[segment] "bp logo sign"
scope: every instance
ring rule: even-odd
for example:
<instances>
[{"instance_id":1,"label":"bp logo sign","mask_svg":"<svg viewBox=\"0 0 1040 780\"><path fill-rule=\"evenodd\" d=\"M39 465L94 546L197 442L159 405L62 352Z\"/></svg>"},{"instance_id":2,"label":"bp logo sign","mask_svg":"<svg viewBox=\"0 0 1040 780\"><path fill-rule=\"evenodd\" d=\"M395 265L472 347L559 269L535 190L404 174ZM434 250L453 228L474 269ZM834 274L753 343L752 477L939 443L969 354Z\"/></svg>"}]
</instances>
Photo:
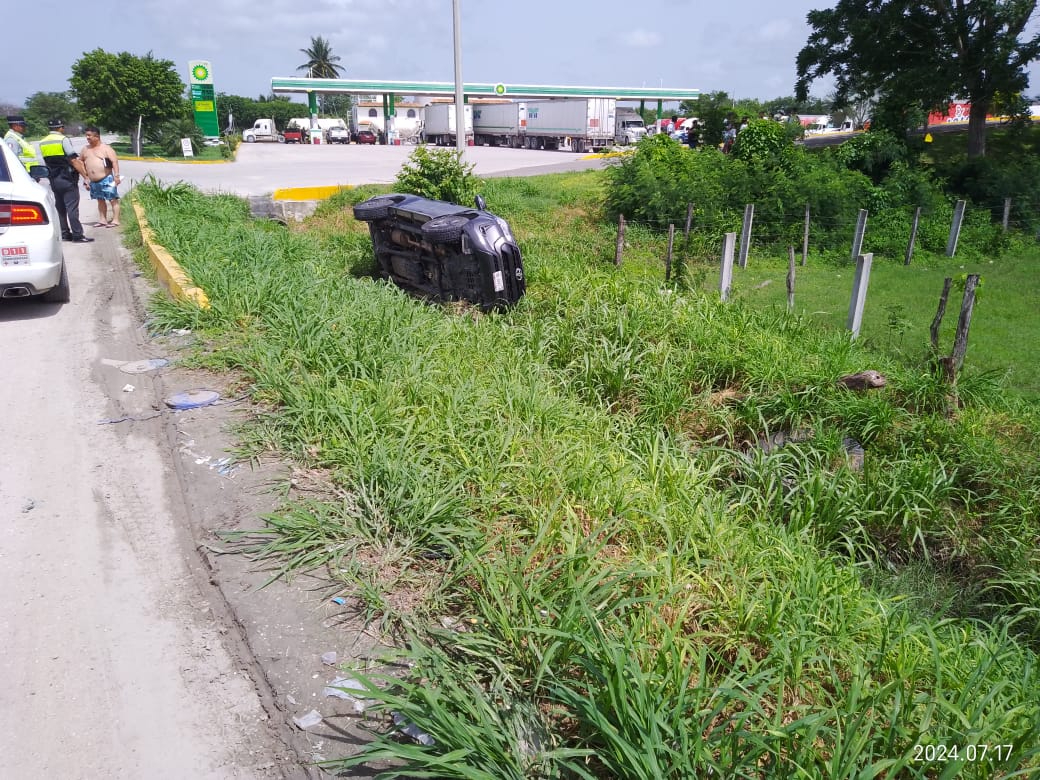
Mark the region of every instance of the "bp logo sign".
<instances>
[{"instance_id":1,"label":"bp logo sign","mask_svg":"<svg viewBox=\"0 0 1040 780\"><path fill-rule=\"evenodd\" d=\"M494 86L494 94L501 96L506 94L507 90L506 85L499 83Z\"/></svg>"},{"instance_id":2,"label":"bp logo sign","mask_svg":"<svg viewBox=\"0 0 1040 780\"><path fill-rule=\"evenodd\" d=\"M196 64L192 71L193 78L198 81L204 81L208 80L210 74L208 68L202 64Z\"/></svg>"}]
</instances>

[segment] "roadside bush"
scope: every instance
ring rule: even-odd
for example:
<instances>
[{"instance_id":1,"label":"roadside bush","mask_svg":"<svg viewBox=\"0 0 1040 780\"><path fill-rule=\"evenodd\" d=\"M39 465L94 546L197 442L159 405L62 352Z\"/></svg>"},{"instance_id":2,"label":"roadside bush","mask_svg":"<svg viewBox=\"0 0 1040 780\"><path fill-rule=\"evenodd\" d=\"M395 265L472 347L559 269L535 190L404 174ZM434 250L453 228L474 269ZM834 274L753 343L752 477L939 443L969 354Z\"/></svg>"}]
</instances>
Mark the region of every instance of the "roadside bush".
<instances>
[{"instance_id":1,"label":"roadside bush","mask_svg":"<svg viewBox=\"0 0 1040 780\"><path fill-rule=\"evenodd\" d=\"M181 156L182 152L181 139L186 138L190 139L193 151L196 155L203 147L204 139L202 132L192 118L182 118L166 122L145 135L146 142L158 146L166 156Z\"/></svg>"},{"instance_id":2,"label":"roadside bush","mask_svg":"<svg viewBox=\"0 0 1040 780\"><path fill-rule=\"evenodd\" d=\"M857 135L833 148L825 150L824 154L828 154L848 169L858 171L869 176L874 184L880 184L888 174L894 164L907 160L908 151L904 142L894 134L883 130L878 130Z\"/></svg>"},{"instance_id":3,"label":"roadside bush","mask_svg":"<svg viewBox=\"0 0 1040 780\"><path fill-rule=\"evenodd\" d=\"M221 138L222 142L220 149L222 158L227 159L233 159L236 151L242 140L241 134L237 132L224 134Z\"/></svg>"},{"instance_id":4,"label":"roadside bush","mask_svg":"<svg viewBox=\"0 0 1040 780\"><path fill-rule=\"evenodd\" d=\"M395 180L395 188L399 191L437 200L447 201L460 205L471 205L480 185L480 180L472 174L473 164L464 163L458 150L432 149L420 144L410 156Z\"/></svg>"},{"instance_id":5,"label":"roadside bush","mask_svg":"<svg viewBox=\"0 0 1040 780\"><path fill-rule=\"evenodd\" d=\"M782 124L769 120L753 120L738 134L732 150L732 155L743 162L770 168L781 167L785 168L790 165L794 146Z\"/></svg>"},{"instance_id":6,"label":"roadside bush","mask_svg":"<svg viewBox=\"0 0 1040 780\"><path fill-rule=\"evenodd\" d=\"M968 159L949 167L946 173L951 192L971 200L976 206L986 209L996 219L1001 219L1005 197L1013 196L1011 220L1017 227L1033 232L1040 228L1040 219L1037 215L1037 206L1040 202L1040 160L1034 155L1018 155L1008 158L993 158L989 157Z\"/></svg>"}]
</instances>

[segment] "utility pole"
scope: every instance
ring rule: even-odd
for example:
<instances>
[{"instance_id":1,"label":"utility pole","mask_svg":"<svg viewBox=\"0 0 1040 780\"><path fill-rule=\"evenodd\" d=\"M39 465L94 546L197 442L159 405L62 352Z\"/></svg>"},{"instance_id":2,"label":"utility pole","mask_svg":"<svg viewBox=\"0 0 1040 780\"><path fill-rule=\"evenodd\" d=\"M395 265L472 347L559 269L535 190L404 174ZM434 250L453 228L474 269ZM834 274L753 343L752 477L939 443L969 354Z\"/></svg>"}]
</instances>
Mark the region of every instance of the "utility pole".
<instances>
[{"instance_id":1,"label":"utility pole","mask_svg":"<svg viewBox=\"0 0 1040 780\"><path fill-rule=\"evenodd\" d=\"M461 47L461 36L459 0L453 0L454 64L456 127L456 145L460 155L464 153L466 145L466 133L464 95L462 76Z\"/></svg>"}]
</instances>

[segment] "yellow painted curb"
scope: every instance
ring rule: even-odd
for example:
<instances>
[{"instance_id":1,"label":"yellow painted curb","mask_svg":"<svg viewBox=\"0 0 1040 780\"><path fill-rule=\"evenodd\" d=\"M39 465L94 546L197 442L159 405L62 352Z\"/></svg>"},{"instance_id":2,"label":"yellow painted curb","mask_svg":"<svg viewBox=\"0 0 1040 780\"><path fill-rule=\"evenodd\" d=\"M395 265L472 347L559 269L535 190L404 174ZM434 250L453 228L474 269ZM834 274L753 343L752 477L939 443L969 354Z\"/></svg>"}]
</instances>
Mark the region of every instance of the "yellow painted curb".
<instances>
[{"instance_id":1,"label":"yellow painted curb","mask_svg":"<svg viewBox=\"0 0 1040 780\"><path fill-rule=\"evenodd\" d=\"M208 297L201 288L196 287L179 264L166 249L157 243L154 233L148 224L143 210L138 203L133 203L140 229L142 240L147 250L160 282L175 299L194 302L201 310L210 308Z\"/></svg>"},{"instance_id":2,"label":"yellow painted curb","mask_svg":"<svg viewBox=\"0 0 1040 780\"><path fill-rule=\"evenodd\" d=\"M275 189L272 200L281 201L300 201L323 200L328 198L340 191L346 189L351 189L353 185L334 185L330 186L323 186L288 188Z\"/></svg>"}]
</instances>

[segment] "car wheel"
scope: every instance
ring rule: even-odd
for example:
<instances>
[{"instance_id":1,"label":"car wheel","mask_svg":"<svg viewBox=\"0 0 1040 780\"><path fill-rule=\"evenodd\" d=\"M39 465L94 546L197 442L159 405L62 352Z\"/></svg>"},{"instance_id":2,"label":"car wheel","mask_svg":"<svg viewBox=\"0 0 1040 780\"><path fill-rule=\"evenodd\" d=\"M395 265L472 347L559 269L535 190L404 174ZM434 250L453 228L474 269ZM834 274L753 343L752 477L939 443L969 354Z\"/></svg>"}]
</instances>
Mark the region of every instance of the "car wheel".
<instances>
[{"instance_id":1,"label":"car wheel","mask_svg":"<svg viewBox=\"0 0 1040 780\"><path fill-rule=\"evenodd\" d=\"M432 219L421 225L421 232L424 238L433 242L443 242L454 241L460 237L466 224L470 221L471 217L463 214L449 214Z\"/></svg>"},{"instance_id":2,"label":"car wheel","mask_svg":"<svg viewBox=\"0 0 1040 780\"><path fill-rule=\"evenodd\" d=\"M41 296L41 300L48 303L68 303L70 300L70 287L65 264L63 263L58 285L45 293Z\"/></svg>"},{"instance_id":3,"label":"car wheel","mask_svg":"<svg viewBox=\"0 0 1040 780\"><path fill-rule=\"evenodd\" d=\"M353 212L355 219L361 221L372 221L386 217L389 213L390 208L394 206L398 202L395 198L388 196L377 196L366 201L353 205Z\"/></svg>"},{"instance_id":4,"label":"car wheel","mask_svg":"<svg viewBox=\"0 0 1040 780\"><path fill-rule=\"evenodd\" d=\"M255 137L252 135L248 135L244 136L243 141L247 143L251 143L255 142Z\"/></svg>"}]
</instances>

